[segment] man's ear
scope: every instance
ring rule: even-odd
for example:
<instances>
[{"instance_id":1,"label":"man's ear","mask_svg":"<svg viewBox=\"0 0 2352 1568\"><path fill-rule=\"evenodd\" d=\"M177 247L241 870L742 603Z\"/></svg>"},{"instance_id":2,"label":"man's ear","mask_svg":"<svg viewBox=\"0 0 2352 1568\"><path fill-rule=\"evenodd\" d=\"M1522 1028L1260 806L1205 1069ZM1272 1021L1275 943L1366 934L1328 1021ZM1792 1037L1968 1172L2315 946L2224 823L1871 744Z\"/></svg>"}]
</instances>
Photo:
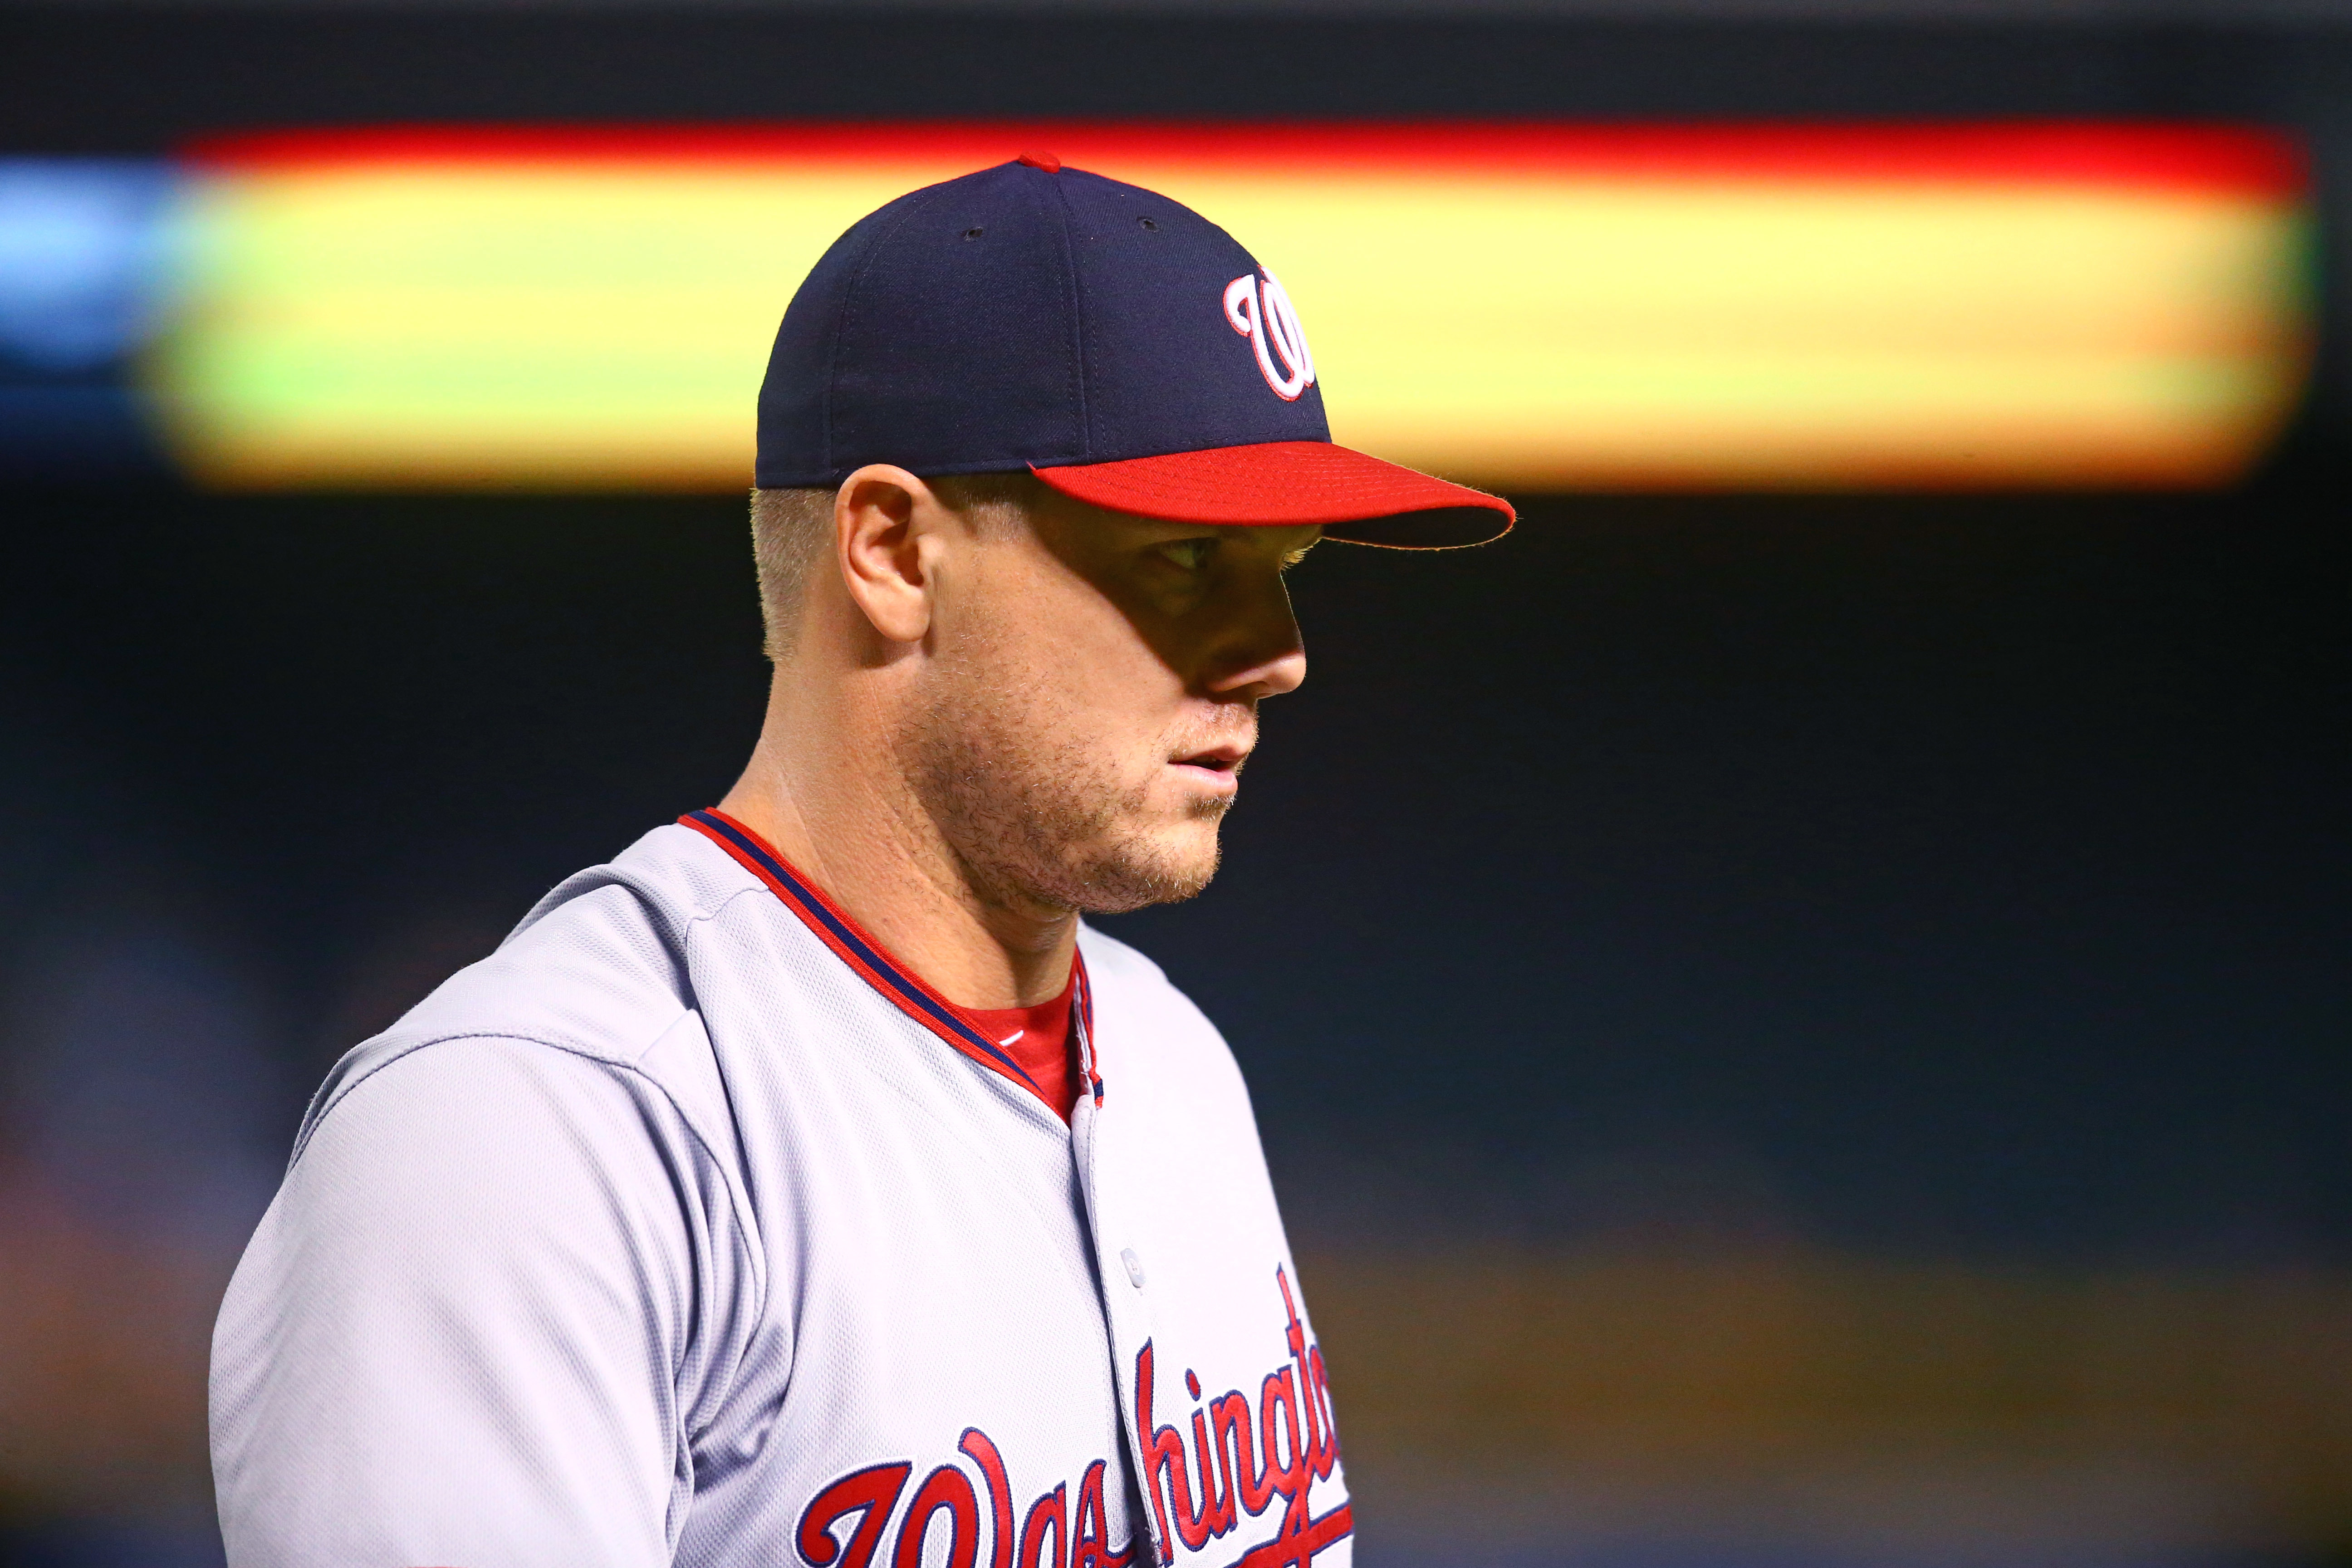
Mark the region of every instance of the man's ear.
<instances>
[{"instance_id":1,"label":"man's ear","mask_svg":"<svg viewBox=\"0 0 2352 1568\"><path fill-rule=\"evenodd\" d=\"M836 491L834 520L838 568L850 596L877 633L887 641L904 644L920 642L929 630L936 554L940 543L938 522L948 509L919 477L893 465L869 465L852 473Z\"/></svg>"}]
</instances>

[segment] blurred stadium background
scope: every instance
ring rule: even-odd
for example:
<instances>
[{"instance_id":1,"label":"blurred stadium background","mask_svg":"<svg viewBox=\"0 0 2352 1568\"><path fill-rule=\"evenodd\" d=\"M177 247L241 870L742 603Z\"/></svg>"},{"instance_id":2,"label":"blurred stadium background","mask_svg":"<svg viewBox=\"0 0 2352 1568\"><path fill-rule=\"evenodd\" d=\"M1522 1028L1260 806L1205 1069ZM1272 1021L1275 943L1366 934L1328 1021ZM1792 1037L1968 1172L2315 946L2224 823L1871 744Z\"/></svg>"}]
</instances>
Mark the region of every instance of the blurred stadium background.
<instances>
[{"instance_id":1,"label":"blurred stadium background","mask_svg":"<svg viewBox=\"0 0 2352 1568\"><path fill-rule=\"evenodd\" d=\"M1521 497L1526 521L1501 547L1428 561L1326 550L1295 581L1317 675L1275 710L1219 884L1197 902L1114 921L1202 1000L1244 1057L1335 1373L1367 1563L1633 1568L2313 1568L2352 1562L2352 989L2347 979L2352 552L2352 8L2309 0L1222 0L898 8L866 0L13 1L0 16L0 1564L207 1564L203 1367L212 1306L325 1064L494 942L547 884L724 790L756 727L762 682L741 515L751 398L780 307L815 249L882 195L1034 145L1195 201L1264 255L1300 303L1341 437Z\"/></svg>"}]
</instances>

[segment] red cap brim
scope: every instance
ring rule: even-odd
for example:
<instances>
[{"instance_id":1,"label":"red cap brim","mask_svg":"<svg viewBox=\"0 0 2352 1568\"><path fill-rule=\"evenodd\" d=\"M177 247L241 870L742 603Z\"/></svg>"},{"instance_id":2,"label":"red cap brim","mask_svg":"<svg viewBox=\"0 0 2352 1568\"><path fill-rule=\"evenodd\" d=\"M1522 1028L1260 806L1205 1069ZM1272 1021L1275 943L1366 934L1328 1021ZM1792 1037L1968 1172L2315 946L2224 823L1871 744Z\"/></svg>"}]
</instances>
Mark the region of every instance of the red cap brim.
<instances>
[{"instance_id":1,"label":"red cap brim","mask_svg":"<svg viewBox=\"0 0 2352 1568\"><path fill-rule=\"evenodd\" d=\"M1158 520L1208 524L1254 526L1322 525L1327 538L1399 548L1452 548L1486 542L1508 531L1517 517L1508 501L1330 443L1287 441L1206 449L1105 463L1032 468L1043 482L1075 499L1106 509Z\"/></svg>"}]
</instances>

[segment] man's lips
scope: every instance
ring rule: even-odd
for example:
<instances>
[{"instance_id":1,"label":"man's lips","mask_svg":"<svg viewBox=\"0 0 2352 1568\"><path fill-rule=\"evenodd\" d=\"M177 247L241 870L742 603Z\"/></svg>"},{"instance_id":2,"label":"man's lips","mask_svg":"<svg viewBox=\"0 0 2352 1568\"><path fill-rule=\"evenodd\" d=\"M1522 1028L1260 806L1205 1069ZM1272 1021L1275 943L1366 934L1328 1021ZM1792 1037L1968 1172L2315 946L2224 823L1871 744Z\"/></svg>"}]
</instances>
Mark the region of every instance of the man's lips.
<instances>
[{"instance_id":1,"label":"man's lips","mask_svg":"<svg viewBox=\"0 0 2352 1568\"><path fill-rule=\"evenodd\" d=\"M1237 788L1237 775L1251 749L1249 743L1231 742L1205 748L1171 759L1171 765L1195 774L1203 782L1223 789Z\"/></svg>"}]
</instances>

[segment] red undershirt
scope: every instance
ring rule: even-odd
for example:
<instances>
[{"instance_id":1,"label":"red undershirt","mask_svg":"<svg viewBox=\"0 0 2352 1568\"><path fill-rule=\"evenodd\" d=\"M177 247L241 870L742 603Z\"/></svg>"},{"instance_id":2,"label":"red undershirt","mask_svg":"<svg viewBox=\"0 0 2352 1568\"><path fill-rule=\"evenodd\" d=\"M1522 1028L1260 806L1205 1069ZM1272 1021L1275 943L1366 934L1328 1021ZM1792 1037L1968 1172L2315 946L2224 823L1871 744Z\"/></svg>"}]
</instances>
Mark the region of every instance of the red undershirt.
<instances>
[{"instance_id":1,"label":"red undershirt","mask_svg":"<svg viewBox=\"0 0 2352 1568\"><path fill-rule=\"evenodd\" d=\"M1071 981L1058 997L1033 1007L964 1011L988 1037L997 1043L1029 1076L1042 1090L1046 1102L1068 1123L1074 1113L1077 1082L1070 1040L1070 1019L1076 972L1074 965Z\"/></svg>"}]
</instances>

